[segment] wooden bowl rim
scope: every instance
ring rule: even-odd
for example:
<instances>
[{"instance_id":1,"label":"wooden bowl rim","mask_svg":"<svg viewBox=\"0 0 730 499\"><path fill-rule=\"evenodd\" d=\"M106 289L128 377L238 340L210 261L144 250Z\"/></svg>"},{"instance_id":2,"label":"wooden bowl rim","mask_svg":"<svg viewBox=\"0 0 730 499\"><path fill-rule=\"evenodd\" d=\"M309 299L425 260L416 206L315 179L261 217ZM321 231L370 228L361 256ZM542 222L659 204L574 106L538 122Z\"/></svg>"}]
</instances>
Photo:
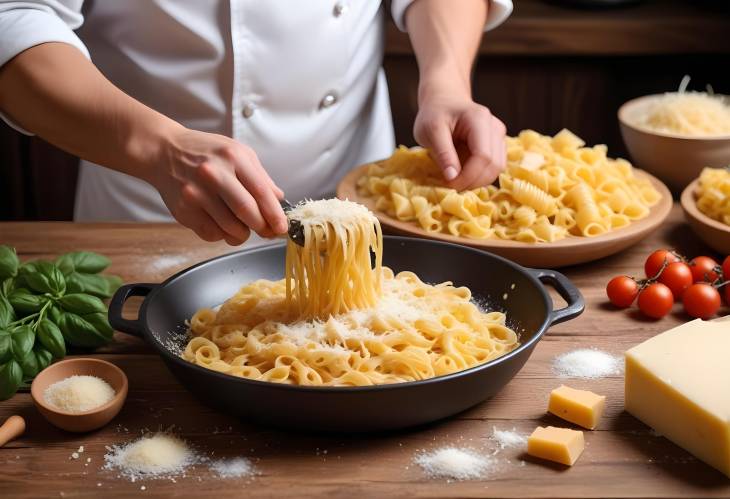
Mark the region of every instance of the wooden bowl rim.
<instances>
[{"instance_id":1,"label":"wooden bowl rim","mask_svg":"<svg viewBox=\"0 0 730 499\"><path fill-rule=\"evenodd\" d=\"M685 213L697 222L714 230L730 234L730 226L711 218L700 211L696 204L695 193L700 179L695 179L683 190L680 199L680 203Z\"/></svg>"},{"instance_id":2,"label":"wooden bowl rim","mask_svg":"<svg viewBox=\"0 0 730 499\"><path fill-rule=\"evenodd\" d=\"M637 97L623 103L619 108L617 112L618 119L621 124L638 132L658 137L681 140L691 142L708 141L712 142L725 141L730 141L730 134L711 136L698 136L696 137L667 132L661 132L650 129L634 123L627 119L626 114L635 108L641 105L645 105L650 101L655 100L666 94L651 94ZM721 97L730 102L730 96L722 94L714 94Z\"/></svg>"},{"instance_id":3,"label":"wooden bowl rim","mask_svg":"<svg viewBox=\"0 0 730 499\"><path fill-rule=\"evenodd\" d=\"M50 365L38 374L34 379L31 385L31 396L35 403L42 407L46 411L63 416L76 417L86 417L94 414L103 412L118 403L122 404L127 395L128 389L128 378L122 369L110 362L99 359L87 357L78 357L80 358L65 359L54 363ZM94 364L102 364L121 374L122 383L112 399L106 403L96 408L87 411L79 412L71 412L60 410L47 404L43 397L43 393L40 393L40 383L38 381L45 373L57 368L57 366L67 364L83 364L81 363ZM107 383L109 381L104 379Z\"/></svg>"},{"instance_id":4,"label":"wooden bowl rim","mask_svg":"<svg viewBox=\"0 0 730 499\"><path fill-rule=\"evenodd\" d=\"M413 236L446 241L450 242L488 250L492 248L515 249L537 252L546 251L554 249L569 249L597 247L601 247L605 244L614 243L625 240L655 229L669 214L673 205L672 195L666 185L652 175L642 170L634 168L635 173L648 179L661 195L660 201L650 209L650 215L640 220L634 221L626 227L620 228L595 237L584 237L569 235L565 238L554 242L542 242L530 243L510 240L496 239L472 239L455 236L444 233L428 233L423 229L409 222L404 222L391 217L384 213L373 210L376 216L384 226L392 228ZM371 163L357 167L349 172L340 182L337 188L337 196L342 199L349 197L350 200L370 205L373 198L364 197L357 194L357 180ZM351 191L355 197L347 196ZM385 160L381 160L373 163L379 163Z\"/></svg>"}]
</instances>

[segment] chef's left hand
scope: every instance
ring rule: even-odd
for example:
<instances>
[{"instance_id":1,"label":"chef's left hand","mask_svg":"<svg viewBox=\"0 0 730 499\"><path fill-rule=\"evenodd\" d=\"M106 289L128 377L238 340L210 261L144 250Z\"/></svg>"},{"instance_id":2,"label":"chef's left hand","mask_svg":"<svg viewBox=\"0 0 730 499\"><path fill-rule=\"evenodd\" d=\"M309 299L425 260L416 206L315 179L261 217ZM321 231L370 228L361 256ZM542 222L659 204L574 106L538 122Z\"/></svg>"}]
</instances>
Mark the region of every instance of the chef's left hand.
<instances>
[{"instance_id":1,"label":"chef's left hand","mask_svg":"<svg viewBox=\"0 0 730 499\"><path fill-rule=\"evenodd\" d=\"M432 93L419 92L419 109L414 126L414 135L417 142L422 146L429 149L433 158L440 167L448 186L459 191L491 184L506 167L505 125L491 113L488 108L475 102L468 96L450 91Z\"/></svg>"}]
</instances>

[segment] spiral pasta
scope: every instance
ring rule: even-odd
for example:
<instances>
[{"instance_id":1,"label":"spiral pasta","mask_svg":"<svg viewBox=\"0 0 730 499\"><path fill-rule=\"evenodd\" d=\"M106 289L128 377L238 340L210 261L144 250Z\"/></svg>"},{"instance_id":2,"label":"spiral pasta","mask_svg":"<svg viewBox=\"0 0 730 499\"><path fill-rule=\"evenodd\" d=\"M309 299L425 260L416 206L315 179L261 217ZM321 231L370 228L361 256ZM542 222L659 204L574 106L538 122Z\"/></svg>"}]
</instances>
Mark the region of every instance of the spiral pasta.
<instances>
[{"instance_id":1,"label":"spiral pasta","mask_svg":"<svg viewBox=\"0 0 730 499\"><path fill-rule=\"evenodd\" d=\"M473 302L468 287L454 287L450 282L433 285L423 283L412 271L395 274L381 263L382 237L377 219L365 208L345 201L327 200L308 203L290 213L291 218L300 216L305 229L305 244L303 248L288 242L286 259L286 278L278 281L259 280L246 285L216 311L208 308L197 311L190 321L190 338L182 355L187 361L223 373L256 380L303 385L348 386L414 381L459 371L494 359L518 347L518 336L506 324L506 316L500 312L484 312ZM375 264L371 265L370 250L375 253Z\"/></svg>"},{"instance_id":2,"label":"spiral pasta","mask_svg":"<svg viewBox=\"0 0 730 499\"><path fill-rule=\"evenodd\" d=\"M661 196L648 180L636 176L630 163L622 159L608 159L606 146L585 147L584 142L568 130L563 130L552 138L527 129L517 136L507 138L507 170L499 176L499 184L460 192L447 187L437 166L430 158L427 150L399 147L389 159L369 165L367 173L357 180L358 194L373 198L375 209L401 221L417 224L427 232L442 233L473 239L506 239L532 243L556 241L570 236L593 237L628 225L647 216Z\"/></svg>"}]
</instances>

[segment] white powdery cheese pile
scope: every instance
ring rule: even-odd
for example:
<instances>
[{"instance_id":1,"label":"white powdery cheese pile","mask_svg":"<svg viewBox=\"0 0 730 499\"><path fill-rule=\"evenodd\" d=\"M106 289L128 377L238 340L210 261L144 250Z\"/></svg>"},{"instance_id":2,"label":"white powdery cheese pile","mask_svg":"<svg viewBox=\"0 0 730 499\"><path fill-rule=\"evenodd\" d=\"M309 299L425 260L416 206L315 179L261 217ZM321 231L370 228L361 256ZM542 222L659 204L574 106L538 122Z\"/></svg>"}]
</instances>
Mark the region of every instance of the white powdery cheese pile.
<instances>
[{"instance_id":1,"label":"white powdery cheese pile","mask_svg":"<svg viewBox=\"0 0 730 499\"><path fill-rule=\"evenodd\" d=\"M562 378L586 378L590 379L603 377L613 375L618 375L622 373L623 362L621 358L596 349L578 349L561 354L553 360L553 370L555 374Z\"/></svg>"},{"instance_id":2,"label":"white powdery cheese pile","mask_svg":"<svg viewBox=\"0 0 730 499\"><path fill-rule=\"evenodd\" d=\"M488 458L479 455L468 449L460 449L452 447L445 447L430 452L417 455L414 459L414 463L420 466L430 478L441 478L459 480L470 480L482 478L493 466L493 461Z\"/></svg>"},{"instance_id":3,"label":"white powdery cheese pile","mask_svg":"<svg viewBox=\"0 0 730 499\"><path fill-rule=\"evenodd\" d=\"M493 427L493 431L491 439L495 441L499 447L499 449L515 448L526 447L527 441L527 437L517 432L515 427L511 430L499 430L495 427Z\"/></svg>"},{"instance_id":4,"label":"white powdery cheese pile","mask_svg":"<svg viewBox=\"0 0 730 499\"><path fill-rule=\"evenodd\" d=\"M217 460L210 463L210 469L222 478L233 478L250 477L257 474L257 471L252 463L248 458L234 458Z\"/></svg>"},{"instance_id":5,"label":"white powdery cheese pile","mask_svg":"<svg viewBox=\"0 0 730 499\"><path fill-rule=\"evenodd\" d=\"M139 479L154 478L166 478L181 474L189 467L203 460L188 445L185 441L169 433L157 433L144 436L127 444L109 447L109 451L105 456L105 469L118 469L121 476L129 479L133 482Z\"/></svg>"}]
</instances>

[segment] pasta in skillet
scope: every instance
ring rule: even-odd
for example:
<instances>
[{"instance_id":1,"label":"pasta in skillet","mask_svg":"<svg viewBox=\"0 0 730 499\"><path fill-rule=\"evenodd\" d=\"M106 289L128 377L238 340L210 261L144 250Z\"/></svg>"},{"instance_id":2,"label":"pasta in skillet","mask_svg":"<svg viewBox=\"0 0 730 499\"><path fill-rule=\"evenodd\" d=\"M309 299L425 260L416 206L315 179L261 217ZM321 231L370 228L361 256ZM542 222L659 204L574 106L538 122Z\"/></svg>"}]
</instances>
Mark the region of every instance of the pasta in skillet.
<instances>
[{"instance_id":1,"label":"pasta in skillet","mask_svg":"<svg viewBox=\"0 0 730 499\"><path fill-rule=\"evenodd\" d=\"M730 169L726 168L704 168L699 178L698 186L696 192L696 204L699 210L710 218L724 223L730 226Z\"/></svg>"},{"instance_id":2,"label":"pasta in skillet","mask_svg":"<svg viewBox=\"0 0 730 499\"><path fill-rule=\"evenodd\" d=\"M648 215L651 207L659 201L661 195L647 179L636 177L630 163L622 159L608 159L606 145L586 146L582 140L565 129L552 138L527 129L517 136L507 138L507 170L499 176L499 184L460 192L446 187L439 169L425 150L399 147L389 159L370 165L366 174L358 179L358 191L360 195L373 198L375 209L401 221L417 224L426 231L476 239L497 238L531 243L556 241L569 236L592 237L623 227Z\"/></svg>"},{"instance_id":3,"label":"pasta in skillet","mask_svg":"<svg viewBox=\"0 0 730 499\"><path fill-rule=\"evenodd\" d=\"M304 225L304 248L288 240L286 256L286 278L279 281L258 280L245 286L217 310L200 309L190 320L190 339L182 355L188 361L213 370L250 379L300 385L355 386L419 380L463 370L501 356L518 346L517 334L508 327L503 312L482 312L472 301L469 288L453 286L450 282L433 285L423 283L412 271L395 274L382 264L382 237L377 219L363 206L337 199L309 202L295 208L289 215ZM376 257L371 265L371 250Z\"/></svg>"}]
</instances>

